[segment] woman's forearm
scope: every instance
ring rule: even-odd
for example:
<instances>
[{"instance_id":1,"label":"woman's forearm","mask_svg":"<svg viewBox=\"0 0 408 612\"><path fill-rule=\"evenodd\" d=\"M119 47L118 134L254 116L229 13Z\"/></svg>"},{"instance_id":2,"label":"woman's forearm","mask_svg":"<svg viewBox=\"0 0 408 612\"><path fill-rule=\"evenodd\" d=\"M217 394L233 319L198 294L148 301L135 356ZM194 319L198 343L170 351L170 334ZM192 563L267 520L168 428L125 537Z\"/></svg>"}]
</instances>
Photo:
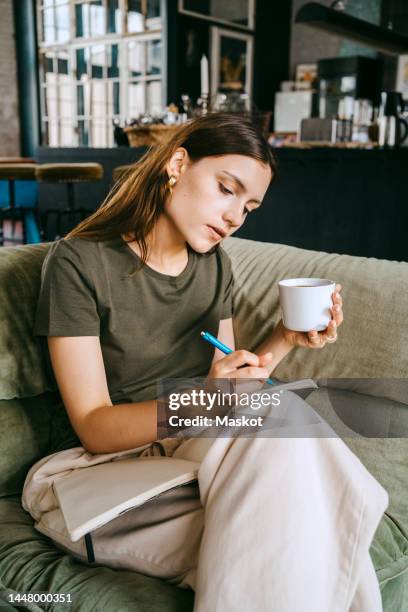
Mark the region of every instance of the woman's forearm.
<instances>
[{"instance_id":1,"label":"woman's forearm","mask_svg":"<svg viewBox=\"0 0 408 612\"><path fill-rule=\"evenodd\" d=\"M288 343L283 334L283 325L282 321L279 321L272 333L267 339L258 346L254 352L258 355L269 352L273 353L273 359L271 363L265 366L270 375L282 360L294 347Z\"/></svg>"},{"instance_id":2,"label":"woman's forearm","mask_svg":"<svg viewBox=\"0 0 408 612\"><path fill-rule=\"evenodd\" d=\"M116 452L138 447L157 440L157 400L150 400L141 402L119 404L111 406L102 406L91 411L83 423L81 429L83 433L80 439L85 449L94 454Z\"/></svg>"},{"instance_id":3,"label":"woman's forearm","mask_svg":"<svg viewBox=\"0 0 408 612\"><path fill-rule=\"evenodd\" d=\"M145 445L158 439L158 425L157 400L149 400L149 401L119 404L112 406L102 406L91 411L83 423L81 441L84 447L91 453L103 453L118 452ZM279 323L268 338L256 348L255 353L260 354L268 352L273 352L273 361L266 366L269 373L273 371L284 357L294 348L286 341L282 332L282 324Z\"/></svg>"}]
</instances>

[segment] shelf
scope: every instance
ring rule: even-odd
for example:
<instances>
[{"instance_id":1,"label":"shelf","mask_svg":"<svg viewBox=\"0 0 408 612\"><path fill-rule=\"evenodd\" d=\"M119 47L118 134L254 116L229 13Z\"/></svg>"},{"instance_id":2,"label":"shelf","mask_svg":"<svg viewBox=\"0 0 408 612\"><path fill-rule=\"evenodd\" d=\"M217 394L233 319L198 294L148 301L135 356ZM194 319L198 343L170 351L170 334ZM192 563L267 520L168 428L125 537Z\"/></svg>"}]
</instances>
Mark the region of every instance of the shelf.
<instances>
[{"instance_id":1,"label":"shelf","mask_svg":"<svg viewBox=\"0 0 408 612\"><path fill-rule=\"evenodd\" d=\"M311 2L301 7L296 16L295 22L301 24L315 28L353 41L372 48L387 54L401 54L408 53L408 37L385 28L352 16L344 12L329 8L315 2Z\"/></svg>"}]
</instances>

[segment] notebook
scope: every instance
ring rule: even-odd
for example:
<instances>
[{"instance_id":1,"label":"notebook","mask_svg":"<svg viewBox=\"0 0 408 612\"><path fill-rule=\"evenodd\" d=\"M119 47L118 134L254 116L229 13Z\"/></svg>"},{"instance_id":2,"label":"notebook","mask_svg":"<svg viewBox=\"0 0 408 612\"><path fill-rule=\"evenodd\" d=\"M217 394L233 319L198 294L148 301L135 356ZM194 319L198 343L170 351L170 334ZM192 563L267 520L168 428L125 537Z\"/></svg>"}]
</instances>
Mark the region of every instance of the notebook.
<instances>
[{"instance_id":1,"label":"notebook","mask_svg":"<svg viewBox=\"0 0 408 612\"><path fill-rule=\"evenodd\" d=\"M296 380L286 383L277 379L273 379L276 383L276 389L283 390L289 390L294 391L308 389L317 389L319 388L316 382L311 379L304 379ZM269 391L272 387L268 387L265 386Z\"/></svg>"},{"instance_id":2,"label":"notebook","mask_svg":"<svg viewBox=\"0 0 408 612\"><path fill-rule=\"evenodd\" d=\"M60 506L70 538L75 542L88 533L102 526L120 514L140 505L168 490L195 480L197 476L200 463L183 459L172 458L161 456L141 457L118 460L76 470L54 482L53 489Z\"/></svg>"}]
</instances>

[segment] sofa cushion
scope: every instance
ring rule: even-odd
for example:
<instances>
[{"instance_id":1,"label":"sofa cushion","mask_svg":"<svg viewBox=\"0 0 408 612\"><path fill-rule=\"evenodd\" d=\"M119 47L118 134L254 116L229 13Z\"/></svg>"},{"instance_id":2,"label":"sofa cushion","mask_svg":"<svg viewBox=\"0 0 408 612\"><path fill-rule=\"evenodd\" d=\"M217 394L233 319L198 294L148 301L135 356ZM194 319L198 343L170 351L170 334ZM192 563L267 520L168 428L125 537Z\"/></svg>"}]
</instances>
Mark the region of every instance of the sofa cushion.
<instances>
[{"instance_id":1,"label":"sofa cushion","mask_svg":"<svg viewBox=\"0 0 408 612\"><path fill-rule=\"evenodd\" d=\"M48 454L81 445L72 428L58 392L48 392L39 396L19 399L0 400L0 430L2 434L0 438L0 497L20 493L28 470L33 463Z\"/></svg>"},{"instance_id":2,"label":"sofa cushion","mask_svg":"<svg viewBox=\"0 0 408 612\"><path fill-rule=\"evenodd\" d=\"M13 247L4 247L0 249L0 311L1 315L0 324L0 399L8 399L34 396L55 389L55 385L49 375L41 340L32 336L35 309L39 293L42 263L50 244L38 244Z\"/></svg>"},{"instance_id":3,"label":"sofa cushion","mask_svg":"<svg viewBox=\"0 0 408 612\"><path fill-rule=\"evenodd\" d=\"M0 590L7 589L14 591L42 591L56 593L74 593L74 608L76 612L86 612L118 610L122 612L189 612L193 609L194 593L190 590L180 589L158 579L145 576L135 572L116 570L101 566L89 566L78 561L71 556L55 547L54 543L34 529L32 517L22 509L18 496L0 499ZM45 609L41 607L38 611Z\"/></svg>"},{"instance_id":4,"label":"sofa cushion","mask_svg":"<svg viewBox=\"0 0 408 612\"><path fill-rule=\"evenodd\" d=\"M393 520L385 513L378 527L374 538L370 548L370 554L373 561L380 587L383 604L383 612L395 612L404 610L407 602L408 584L408 540Z\"/></svg>"},{"instance_id":5,"label":"sofa cushion","mask_svg":"<svg viewBox=\"0 0 408 612\"><path fill-rule=\"evenodd\" d=\"M117 610L133 612L187 611L192 610L194 595L192 591L178 589L163 581L132 572L112 569L103 566L91 567L78 561L54 546L53 542L35 530L31 516L23 510L17 497L11 497L0 500L0 574L4 583L0 587L16 591L34 590L53 592L73 592L75 597L75 611L86 612L93 610ZM395 523L385 514L377 530L370 551L381 587L385 612L392 612L403 609L395 606L408 586L408 542Z\"/></svg>"},{"instance_id":6,"label":"sofa cushion","mask_svg":"<svg viewBox=\"0 0 408 612\"><path fill-rule=\"evenodd\" d=\"M336 413L345 424L365 438L408 438L408 409L406 396L403 403L382 397L378 397L350 389L346 385L353 386L353 380L336 380L332 382L338 387L328 386L327 395ZM372 382L375 387L376 380L366 379L366 383ZM363 381L358 379L360 384L358 388L360 389ZM346 383L342 389L341 382ZM320 387L321 381L317 381ZM408 466L408 457L406 461Z\"/></svg>"},{"instance_id":7,"label":"sofa cushion","mask_svg":"<svg viewBox=\"0 0 408 612\"><path fill-rule=\"evenodd\" d=\"M222 245L231 258L234 277L234 329L238 348L255 349L272 330L281 317L278 296L277 282L283 278L306 277L318 277L329 278L341 283L345 318L339 333L339 342L326 346L323 350L295 349L275 370L276 377L281 379L310 378L406 378L408 370L408 327L406 323L408 308L408 263L317 252L288 246L228 237Z\"/></svg>"},{"instance_id":8,"label":"sofa cushion","mask_svg":"<svg viewBox=\"0 0 408 612\"><path fill-rule=\"evenodd\" d=\"M279 378L405 378L408 371L408 327L405 322L408 309L408 263L356 257L304 250L284 245L265 243L231 237L223 241L223 247L232 260L234 279L234 327L238 348L254 349L271 331L281 316L278 299L277 281L285 277L316 276L332 278L343 285L345 320L337 343L325 347L324 351L301 349L292 352L280 365L274 374ZM0 296L0 311L2 315L0 326L0 399L34 396L55 388L55 383L46 368L47 364L40 339L32 336L35 309L39 291L42 262L51 243L0 248L0 280L3 290Z\"/></svg>"}]
</instances>

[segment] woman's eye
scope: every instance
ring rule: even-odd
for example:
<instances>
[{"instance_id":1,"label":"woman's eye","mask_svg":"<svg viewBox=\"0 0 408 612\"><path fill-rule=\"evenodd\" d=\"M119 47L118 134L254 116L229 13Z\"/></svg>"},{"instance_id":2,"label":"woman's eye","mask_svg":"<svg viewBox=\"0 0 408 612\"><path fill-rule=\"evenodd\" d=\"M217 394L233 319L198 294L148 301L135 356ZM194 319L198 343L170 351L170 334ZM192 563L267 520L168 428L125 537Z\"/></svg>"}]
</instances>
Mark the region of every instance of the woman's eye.
<instances>
[{"instance_id":1,"label":"woman's eye","mask_svg":"<svg viewBox=\"0 0 408 612\"><path fill-rule=\"evenodd\" d=\"M232 195L233 195L233 192L228 189L221 183L219 183L219 187L221 192L225 194Z\"/></svg>"}]
</instances>

